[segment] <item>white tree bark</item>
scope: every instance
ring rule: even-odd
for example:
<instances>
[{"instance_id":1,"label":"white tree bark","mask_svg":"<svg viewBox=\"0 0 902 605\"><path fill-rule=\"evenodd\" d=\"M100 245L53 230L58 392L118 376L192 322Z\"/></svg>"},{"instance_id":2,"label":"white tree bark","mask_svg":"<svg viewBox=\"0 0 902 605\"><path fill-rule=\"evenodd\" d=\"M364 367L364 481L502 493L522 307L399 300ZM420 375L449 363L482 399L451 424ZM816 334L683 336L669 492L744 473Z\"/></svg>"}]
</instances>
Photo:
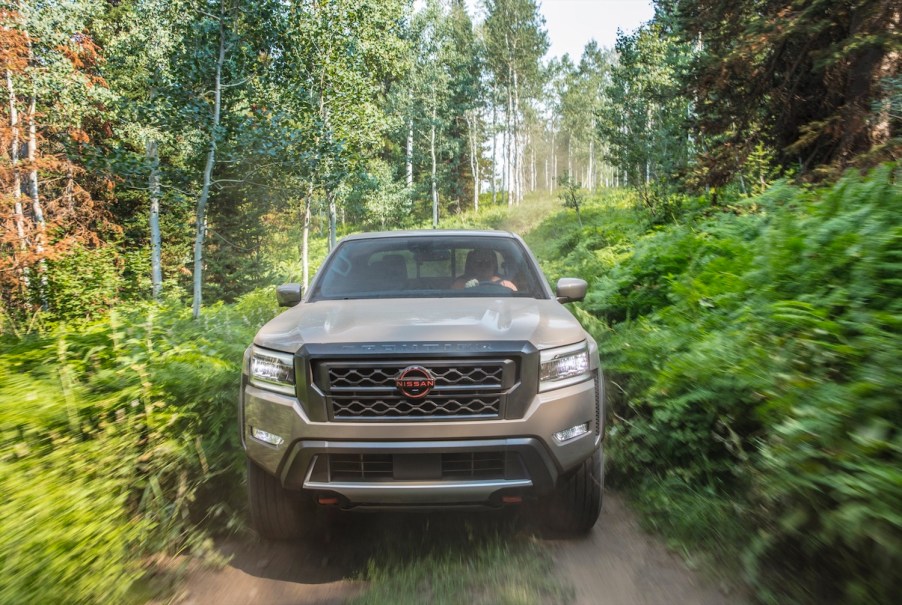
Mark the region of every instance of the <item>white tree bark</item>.
<instances>
[{"instance_id":1,"label":"white tree bark","mask_svg":"<svg viewBox=\"0 0 902 605\"><path fill-rule=\"evenodd\" d=\"M567 151L568 172L568 176L573 179L573 173L572 150L572 135L568 134Z\"/></svg>"},{"instance_id":2,"label":"white tree bark","mask_svg":"<svg viewBox=\"0 0 902 605\"><path fill-rule=\"evenodd\" d=\"M537 187L537 170L535 149L534 146L531 146L531 179L530 192L535 191Z\"/></svg>"},{"instance_id":3,"label":"white tree bark","mask_svg":"<svg viewBox=\"0 0 902 605\"><path fill-rule=\"evenodd\" d=\"M513 201L514 205L519 205L521 197L522 185L522 175L521 158L522 152L519 113L519 104L518 75L516 70L512 68L513 80L513 96L512 117L513 139L513 162L512 179Z\"/></svg>"},{"instance_id":4,"label":"white tree bark","mask_svg":"<svg viewBox=\"0 0 902 605\"><path fill-rule=\"evenodd\" d=\"M334 249L337 243L337 212L335 196L335 192L331 191L327 194L328 199L329 217L329 249L330 251Z\"/></svg>"},{"instance_id":5,"label":"white tree bark","mask_svg":"<svg viewBox=\"0 0 902 605\"><path fill-rule=\"evenodd\" d=\"M594 181L595 177L594 170L594 137L590 134L587 179L587 187L590 191L594 191ZM593 128L594 130L594 123Z\"/></svg>"},{"instance_id":6,"label":"white tree bark","mask_svg":"<svg viewBox=\"0 0 902 605\"><path fill-rule=\"evenodd\" d=\"M152 296L154 300L158 300L162 291L161 244L160 219L160 177L158 143L155 139L150 139L146 145L146 157L150 167L149 181L150 213L149 217L151 244L151 262Z\"/></svg>"},{"instance_id":7,"label":"white tree bark","mask_svg":"<svg viewBox=\"0 0 902 605\"><path fill-rule=\"evenodd\" d=\"M547 155L544 159L544 175L545 183L549 188L550 193L549 166L549 158Z\"/></svg>"},{"instance_id":8,"label":"white tree bark","mask_svg":"<svg viewBox=\"0 0 902 605\"><path fill-rule=\"evenodd\" d=\"M25 220L22 201L22 188L21 177L18 166L19 160L19 121L15 91L11 72L7 68L6 76L9 100L11 139L10 146L10 157L13 180L14 219L19 250L23 255L27 253L28 246L25 231ZM21 271L22 282L26 289L29 287L30 279L28 266L23 264Z\"/></svg>"},{"instance_id":9,"label":"white tree bark","mask_svg":"<svg viewBox=\"0 0 902 605\"><path fill-rule=\"evenodd\" d=\"M413 116L408 117L406 148L406 154L405 158L406 164L406 182L408 190L412 190L413 186L413 159L414 135Z\"/></svg>"},{"instance_id":10,"label":"white tree bark","mask_svg":"<svg viewBox=\"0 0 902 605\"><path fill-rule=\"evenodd\" d=\"M302 249L301 253L302 259L302 280L305 292L309 284L309 235L311 219L311 205L313 193L313 186L312 182L308 184L308 193L304 200L302 223L303 223L302 238Z\"/></svg>"},{"instance_id":11,"label":"white tree bark","mask_svg":"<svg viewBox=\"0 0 902 605\"><path fill-rule=\"evenodd\" d=\"M225 58L225 35L224 16L221 11L219 18L219 49L215 72L213 118L210 131L210 144L203 176L202 190L197 203L196 214L196 232L194 250L194 262L192 314L195 319L199 318L202 301L203 267L203 250L205 238L206 220L206 208L209 197L216 152L218 131L221 117L222 83L222 71Z\"/></svg>"},{"instance_id":12,"label":"white tree bark","mask_svg":"<svg viewBox=\"0 0 902 605\"><path fill-rule=\"evenodd\" d=\"M28 131L27 156L29 167L29 186L32 204L32 209L36 230L34 241L34 249L39 258L38 263L40 278L38 295L42 308L47 309L47 285L46 262L43 256L46 231L46 225L39 193L39 178L36 160L37 156L36 98L36 91L33 89L28 110Z\"/></svg>"},{"instance_id":13,"label":"white tree bark","mask_svg":"<svg viewBox=\"0 0 902 605\"><path fill-rule=\"evenodd\" d=\"M432 104L430 138L431 168L431 188L432 204L433 228L437 228L439 219L439 204L437 188L437 171L436 138L437 100L433 91Z\"/></svg>"},{"instance_id":14,"label":"white tree bark","mask_svg":"<svg viewBox=\"0 0 902 605\"><path fill-rule=\"evenodd\" d=\"M511 187L510 180L510 162L511 130L512 96L509 84L506 88L507 100L507 105L505 113L505 123L502 155L504 164L502 175L502 180L501 187L502 191L507 197L508 206L511 206L511 200L510 191Z\"/></svg>"},{"instance_id":15,"label":"white tree bark","mask_svg":"<svg viewBox=\"0 0 902 605\"><path fill-rule=\"evenodd\" d=\"M475 110L470 110L465 113L465 119L467 123L470 153L470 164L474 182L473 187L474 192L473 205L474 211L478 213L479 207L480 181L480 172L479 159L480 151L478 125L479 120Z\"/></svg>"},{"instance_id":16,"label":"white tree bark","mask_svg":"<svg viewBox=\"0 0 902 605\"><path fill-rule=\"evenodd\" d=\"M492 148L491 177L491 197L493 207L496 203L497 150L497 87L493 82L492 91L492 117L491 126Z\"/></svg>"}]
</instances>

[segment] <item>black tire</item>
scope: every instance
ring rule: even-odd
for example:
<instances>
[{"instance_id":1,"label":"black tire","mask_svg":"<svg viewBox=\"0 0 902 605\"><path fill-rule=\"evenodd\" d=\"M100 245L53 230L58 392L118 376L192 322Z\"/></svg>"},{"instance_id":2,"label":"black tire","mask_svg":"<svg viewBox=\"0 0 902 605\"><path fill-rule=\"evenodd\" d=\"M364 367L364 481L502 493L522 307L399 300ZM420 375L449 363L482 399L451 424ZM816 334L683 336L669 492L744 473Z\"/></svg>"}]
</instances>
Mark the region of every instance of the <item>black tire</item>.
<instances>
[{"instance_id":1,"label":"black tire","mask_svg":"<svg viewBox=\"0 0 902 605\"><path fill-rule=\"evenodd\" d=\"M584 535L592 529L598 519L602 505L604 479L603 468L603 454L601 446L595 453L569 474L561 477L548 501L546 521L553 530L574 535Z\"/></svg>"},{"instance_id":2,"label":"black tire","mask_svg":"<svg viewBox=\"0 0 902 605\"><path fill-rule=\"evenodd\" d=\"M247 463L249 508L251 524L261 537L272 540L287 540L296 539L305 535L307 529L312 525L315 514L315 505L312 499L305 500L301 495L284 489L277 478L271 475L249 459Z\"/></svg>"}]
</instances>

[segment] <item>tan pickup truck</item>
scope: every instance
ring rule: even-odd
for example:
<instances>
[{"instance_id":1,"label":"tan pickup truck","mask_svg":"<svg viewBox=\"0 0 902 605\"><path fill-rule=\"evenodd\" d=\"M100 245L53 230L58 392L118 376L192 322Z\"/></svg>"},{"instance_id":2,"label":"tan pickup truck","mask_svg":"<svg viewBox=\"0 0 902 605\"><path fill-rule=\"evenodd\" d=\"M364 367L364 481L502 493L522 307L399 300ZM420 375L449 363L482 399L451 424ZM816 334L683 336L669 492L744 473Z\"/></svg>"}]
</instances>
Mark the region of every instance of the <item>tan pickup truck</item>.
<instances>
[{"instance_id":1,"label":"tan pickup truck","mask_svg":"<svg viewBox=\"0 0 902 605\"><path fill-rule=\"evenodd\" d=\"M240 436L247 455L250 514L253 525L264 538L291 538L305 533L317 506L335 506L348 510L371 508L420 509L466 507L500 508L532 501L545 508L543 517L554 527L569 533L589 532L599 516L603 487L602 452L604 393L596 343L562 304L585 297L587 282L572 278L560 279L553 294L526 244L514 234L492 231L433 231L371 233L347 237L331 252L306 294L297 283L278 287L279 304L291 307L261 328L245 355L239 405Z\"/></svg>"}]
</instances>

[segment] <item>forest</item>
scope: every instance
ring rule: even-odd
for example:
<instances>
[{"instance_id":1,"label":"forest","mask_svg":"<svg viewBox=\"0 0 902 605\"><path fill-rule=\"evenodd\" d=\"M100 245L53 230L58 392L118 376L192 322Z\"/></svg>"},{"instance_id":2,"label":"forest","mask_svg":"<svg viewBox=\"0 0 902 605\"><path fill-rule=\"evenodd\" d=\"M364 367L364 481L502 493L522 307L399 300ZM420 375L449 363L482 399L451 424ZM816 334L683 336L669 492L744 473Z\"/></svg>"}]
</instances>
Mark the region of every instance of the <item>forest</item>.
<instances>
[{"instance_id":1,"label":"forest","mask_svg":"<svg viewBox=\"0 0 902 605\"><path fill-rule=\"evenodd\" d=\"M211 535L244 530L243 465L233 414L242 354L257 328L277 312L272 285L289 281L307 284L336 240L351 232L405 228L506 228L520 233L535 250L550 281L570 274L589 281L589 296L572 310L598 340L609 387L609 485L627 493L647 524L681 550L700 552L725 567L762 603L891 603L902 591L902 338L902 194L899 164L902 111L902 9L891 0L656 0L654 18L607 49L591 41L579 57L547 58L549 38L536 0L14 0L0 3L0 55L6 90L0 123L0 603L141 602L137 588L162 554L208 551Z\"/></svg>"}]
</instances>

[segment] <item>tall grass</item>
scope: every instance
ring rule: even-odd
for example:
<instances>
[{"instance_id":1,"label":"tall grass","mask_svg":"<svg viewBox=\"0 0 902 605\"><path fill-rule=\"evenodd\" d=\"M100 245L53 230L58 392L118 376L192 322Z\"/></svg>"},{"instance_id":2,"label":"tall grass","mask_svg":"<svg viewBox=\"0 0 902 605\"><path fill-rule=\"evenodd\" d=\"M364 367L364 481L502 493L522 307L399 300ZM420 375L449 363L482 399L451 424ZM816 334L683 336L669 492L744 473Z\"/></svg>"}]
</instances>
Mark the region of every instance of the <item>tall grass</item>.
<instances>
[{"instance_id":1,"label":"tall grass","mask_svg":"<svg viewBox=\"0 0 902 605\"><path fill-rule=\"evenodd\" d=\"M235 524L235 512L240 509L241 464L234 409L243 350L259 326L275 313L274 296L262 291L246 296L234 306L215 305L196 323L181 306L138 305L117 309L101 320L76 324L60 324L46 332L3 341L0 353L0 487L4 496L0 508L0 603L87 603L120 601L141 572L146 555L200 547L206 537L202 527L223 527Z\"/></svg>"}]
</instances>

